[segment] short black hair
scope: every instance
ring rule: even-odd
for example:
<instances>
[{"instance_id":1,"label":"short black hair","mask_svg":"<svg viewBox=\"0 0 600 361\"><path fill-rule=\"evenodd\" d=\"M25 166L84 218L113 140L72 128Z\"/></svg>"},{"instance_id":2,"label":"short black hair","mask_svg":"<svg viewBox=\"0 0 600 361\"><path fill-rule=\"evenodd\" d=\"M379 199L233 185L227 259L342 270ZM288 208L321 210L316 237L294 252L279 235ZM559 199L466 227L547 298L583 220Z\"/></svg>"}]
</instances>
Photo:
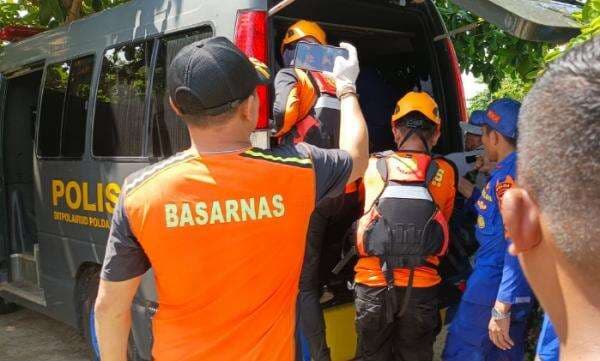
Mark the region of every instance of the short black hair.
<instances>
[{"instance_id":1,"label":"short black hair","mask_svg":"<svg viewBox=\"0 0 600 361\"><path fill-rule=\"evenodd\" d=\"M221 126L228 123L230 120L234 119L235 114L239 106L239 105L233 108L228 110L221 114L217 115L209 115L187 114L183 114L179 117L186 123L200 128L207 128L217 126Z\"/></svg>"},{"instance_id":2,"label":"short black hair","mask_svg":"<svg viewBox=\"0 0 600 361\"><path fill-rule=\"evenodd\" d=\"M216 115L192 114L181 114L180 117L185 123L191 125L201 128L218 127L222 126L226 124L230 121L234 119L239 107L251 98L255 93L253 92L250 96L240 101L240 104L236 105L232 108L227 110L220 114Z\"/></svg>"},{"instance_id":3,"label":"short black hair","mask_svg":"<svg viewBox=\"0 0 600 361\"><path fill-rule=\"evenodd\" d=\"M524 100L519 118L519 181L530 193L538 205L556 242L558 248L576 268L582 270L580 275L596 285L600 285L600 223L597 219L600 215L600 36L570 50L555 62L551 64Z\"/></svg>"},{"instance_id":4,"label":"short black hair","mask_svg":"<svg viewBox=\"0 0 600 361\"><path fill-rule=\"evenodd\" d=\"M395 127L403 134L407 134L412 129L408 127L408 123L416 121L421 122L423 125L417 132L421 134L426 140L430 140L434 136L435 132L435 124L424 115L417 111L413 111L401 118L395 123Z\"/></svg>"}]
</instances>

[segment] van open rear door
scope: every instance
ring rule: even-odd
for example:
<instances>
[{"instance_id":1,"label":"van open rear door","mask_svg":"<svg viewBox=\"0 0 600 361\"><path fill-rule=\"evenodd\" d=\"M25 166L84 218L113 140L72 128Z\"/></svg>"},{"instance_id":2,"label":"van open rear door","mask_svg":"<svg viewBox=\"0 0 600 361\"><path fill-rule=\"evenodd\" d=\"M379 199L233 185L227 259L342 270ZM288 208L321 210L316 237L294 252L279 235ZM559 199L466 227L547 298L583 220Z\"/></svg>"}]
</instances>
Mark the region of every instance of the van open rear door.
<instances>
[{"instance_id":1,"label":"van open rear door","mask_svg":"<svg viewBox=\"0 0 600 361\"><path fill-rule=\"evenodd\" d=\"M579 25L572 17L573 13L582 9L582 3L576 0L455 0L451 0L457 5L475 14L515 36L525 40L555 43L562 43L579 34Z\"/></svg>"},{"instance_id":2,"label":"van open rear door","mask_svg":"<svg viewBox=\"0 0 600 361\"><path fill-rule=\"evenodd\" d=\"M4 168L4 152L1 150L4 149L4 116L6 105L6 101L7 79L4 75L0 74L0 283L8 281L5 278L6 274L2 275L3 267L8 260L9 247L9 243L7 235L7 229L8 221L6 211Z\"/></svg>"}]
</instances>

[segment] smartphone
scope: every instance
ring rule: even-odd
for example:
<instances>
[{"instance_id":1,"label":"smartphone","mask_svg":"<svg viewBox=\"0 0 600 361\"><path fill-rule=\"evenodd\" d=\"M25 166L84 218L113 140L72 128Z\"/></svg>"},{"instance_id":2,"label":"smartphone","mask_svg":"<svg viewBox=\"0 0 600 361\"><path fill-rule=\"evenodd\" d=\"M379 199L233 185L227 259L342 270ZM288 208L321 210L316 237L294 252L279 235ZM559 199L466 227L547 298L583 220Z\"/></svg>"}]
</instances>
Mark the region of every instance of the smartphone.
<instances>
[{"instance_id":1,"label":"smartphone","mask_svg":"<svg viewBox=\"0 0 600 361\"><path fill-rule=\"evenodd\" d=\"M348 59L349 55L347 49L327 45L323 45L315 43L305 42L297 42L294 60L294 67L302 69L323 72L332 72L336 57L341 56Z\"/></svg>"}]
</instances>

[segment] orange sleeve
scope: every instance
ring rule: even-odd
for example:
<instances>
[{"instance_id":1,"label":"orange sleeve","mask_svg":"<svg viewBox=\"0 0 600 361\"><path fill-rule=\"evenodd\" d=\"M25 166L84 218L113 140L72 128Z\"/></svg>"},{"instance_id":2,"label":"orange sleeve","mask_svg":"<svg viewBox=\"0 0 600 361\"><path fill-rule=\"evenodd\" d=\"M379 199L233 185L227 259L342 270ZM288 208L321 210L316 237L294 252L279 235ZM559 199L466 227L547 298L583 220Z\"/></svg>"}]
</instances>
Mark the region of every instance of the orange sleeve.
<instances>
[{"instance_id":1,"label":"orange sleeve","mask_svg":"<svg viewBox=\"0 0 600 361\"><path fill-rule=\"evenodd\" d=\"M280 136L288 132L298 120L299 103L298 81L293 70L294 69L286 68L277 73L274 83L274 87L275 97L273 107L273 115L274 127L277 131L276 136Z\"/></svg>"},{"instance_id":2,"label":"orange sleeve","mask_svg":"<svg viewBox=\"0 0 600 361\"><path fill-rule=\"evenodd\" d=\"M430 184L429 189L436 203L446 219L446 220L450 220L453 212L457 188L457 173L453 164L444 159L438 159L434 160L438 163L438 172Z\"/></svg>"},{"instance_id":3,"label":"orange sleeve","mask_svg":"<svg viewBox=\"0 0 600 361\"><path fill-rule=\"evenodd\" d=\"M280 137L289 132L296 123L308 115L314 104L316 92L310 79L306 73L300 70L292 68L284 68L277 73L274 84L275 96L273 107L273 113L274 127L276 131L275 137Z\"/></svg>"}]
</instances>

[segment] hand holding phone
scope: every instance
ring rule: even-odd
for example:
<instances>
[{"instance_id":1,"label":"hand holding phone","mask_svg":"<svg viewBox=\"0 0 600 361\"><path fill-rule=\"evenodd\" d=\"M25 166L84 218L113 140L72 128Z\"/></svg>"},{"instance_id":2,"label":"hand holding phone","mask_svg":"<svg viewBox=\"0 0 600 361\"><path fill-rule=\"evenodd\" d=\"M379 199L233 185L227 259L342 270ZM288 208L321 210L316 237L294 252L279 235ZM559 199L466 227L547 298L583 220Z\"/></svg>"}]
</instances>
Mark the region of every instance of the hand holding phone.
<instances>
[{"instance_id":1,"label":"hand holding phone","mask_svg":"<svg viewBox=\"0 0 600 361\"><path fill-rule=\"evenodd\" d=\"M333 72L329 73L334 79L336 84L336 93L339 99L343 94L348 92L356 94L356 83L360 70L356 47L349 43L341 42L340 47L346 50L349 54L347 58L341 57L336 57Z\"/></svg>"},{"instance_id":2,"label":"hand holding phone","mask_svg":"<svg viewBox=\"0 0 600 361\"><path fill-rule=\"evenodd\" d=\"M294 66L301 69L322 72L332 72L335 64L335 59L340 56L346 59L350 58L348 50L344 48L301 41L296 46L296 51L294 61Z\"/></svg>"}]
</instances>

